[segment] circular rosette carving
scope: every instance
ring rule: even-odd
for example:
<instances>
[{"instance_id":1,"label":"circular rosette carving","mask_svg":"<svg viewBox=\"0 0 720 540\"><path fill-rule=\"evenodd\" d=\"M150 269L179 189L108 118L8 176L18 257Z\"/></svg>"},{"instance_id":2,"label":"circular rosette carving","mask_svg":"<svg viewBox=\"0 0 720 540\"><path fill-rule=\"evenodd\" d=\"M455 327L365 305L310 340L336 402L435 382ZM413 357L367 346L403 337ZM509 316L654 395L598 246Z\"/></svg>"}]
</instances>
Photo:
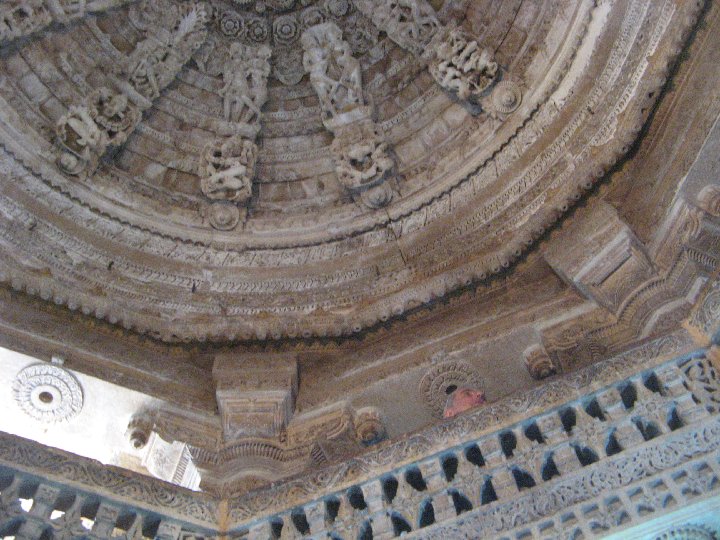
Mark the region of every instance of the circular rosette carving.
<instances>
[{"instance_id":1,"label":"circular rosette carving","mask_svg":"<svg viewBox=\"0 0 720 540\"><path fill-rule=\"evenodd\" d=\"M496 86L492 94L492 103L496 112L502 114L507 114L511 113L517 109L521 103L522 99L522 93L519 86L515 83L511 81L501 81Z\"/></svg>"},{"instance_id":2,"label":"circular rosette carving","mask_svg":"<svg viewBox=\"0 0 720 540\"><path fill-rule=\"evenodd\" d=\"M354 419L355 434L359 442L366 446L372 445L377 443L384 439L386 435L386 430L381 418L380 412L376 409L372 407L368 407L356 411Z\"/></svg>"},{"instance_id":3,"label":"circular rosette carving","mask_svg":"<svg viewBox=\"0 0 720 540\"><path fill-rule=\"evenodd\" d=\"M229 37L240 38L244 36L246 28L245 23L241 16L235 12L227 11L222 14L220 18L219 25L220 31L225 35Z\"/></svg>"},{"instance_id":4,"label":"circular rosette carving","mask_svg":"<svg viewBox=\"0 0 720 540\"><path fill-rule=\"evenodd\" d=\"M238 224L241 217L241 213L239 208L233 204L229 203L218 202L211 205L209 210L209 214L208 218L212 227L216 229L225 231L234 229Z\"/></svg>"},{"instance_id":5,"label":"circular rosette carving","mask_svg":"<svg viewBox=\"0 0 720 540\"><path fill-rule=\"evenodd\" d=\"M300 33L298 22L295 15L285 15L276 18L273 22L273 38L276 44L284 46L289 46L298 40Z\"/></svg>"},{"instance_id":6,"label":"circular rosette carving","mask_svg":"<svg viewBox=\"0 0 720 540\"><path fill-rule=\"evenodd\" d=\"M18 374L13 384L13 391L16 402L24 412L33 418L44 423L54 423L68 420L74 417L81 411L83 404L83 393L80 385L76 378L66 370L51 364L35 364L22 369Z\"/></svg>"},{"instance_id":7,"label":"circular rosette carving","mask_svg":"<svg viewBox=\"0 0 720 540\"><path fill-rule=\"evenodd\" d=\"M718 540L720 536L707 526L700 525L689 524L671 529L657 537L657 540Z\"/></svg>"},{"instance_id":8,"label":"circular rosette carving","mask_svg":"<svg viewBox=\"0 0 720 540\"><path fill-rule=\"evenodd\" d=\"M438 364L430 368L422 378L419 384L419 389L429 407L437 418L442 416L449 395L459 388L467 388L480 389L483 383L482 378L472 366L466 362L450 360Z\"/></svg>"},{"instance_id":9,"label":"circular rosette carving","mask_svg":"<svg viewBox=\"0 0 720 540\"><path fill-rule=\"evenodd\" d=\"M269 29L267 20L260 17L253 17L245 21L246 35L247 39L257 43L262 43L266 42L269 36Z\"/></svg>"}]
</instances>

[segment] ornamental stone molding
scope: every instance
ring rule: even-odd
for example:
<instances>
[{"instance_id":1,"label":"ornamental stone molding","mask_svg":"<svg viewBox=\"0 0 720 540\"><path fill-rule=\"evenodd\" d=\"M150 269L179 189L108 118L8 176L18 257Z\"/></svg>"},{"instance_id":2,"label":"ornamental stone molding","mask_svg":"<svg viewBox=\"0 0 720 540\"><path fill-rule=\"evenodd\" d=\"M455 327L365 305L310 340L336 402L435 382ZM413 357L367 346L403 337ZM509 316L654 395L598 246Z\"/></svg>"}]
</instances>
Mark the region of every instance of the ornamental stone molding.
<instances>
[{"instance_id":1,"label":"ornamental stone molding","mask_svg":"<svg viewBox=\"0 0 720 540\"><path fill-rule=\"evenodd\" d=\"M79 382L70 372L54 364L34 364L20 370L13 383L13 392L15 400L24 413L43 423L50 424L71 420L79 414L82 409L84 400L83 392Z\"/></svg>"},{"instance_id":2,"label":"ornamental stone molding","mask_svg":"<svg viewBox=\"0 0 720 540\"><path fill-rule=\"evenodd\" d=\"M627 152L643 126L700 11L700 4L636 0L626 3L564 2L525 7L521 18L502 11L491 34L476 34L482 14L449 2L436 11L424 2L394 2L385 24L398 13L412 13L412 26L383 36L361 2L325 1L286 4L166 1L132 3L75 20L72 35L52 28L14 41L2 58L0 89L0 171L8 181L0 199L3 238L1 282L143 334L174 342L348 337L409 314L466 287L489 283L493 275L506 272ZM332 29L333 55L346 69L320 93L303 74L303 36L312 36L318 26ZM410 39L435 55L452 55L429 66L455 90L444 92L417 61ZM257 78L243 79L237 64L261 49ZM102 87L110 92L103 102L105 125L92 117L92 92ZM477 117L455 102L465 96L480 104ZM243 116L256 116L262 106L261 130L247 129ZM359 123L336 123L350 103ZM545 39L551 28L567 28L560 39ZM239 152L251 143L257 145L253 172L252 152ZM313 67L319 89L323 71ZM133 106L143 113L136 123ZM614 300L597 297L607 307Z\"/></svg>"},{"instance_id":3,"label":"ornamental stone molding","mask_svg":"<svg viewBox=\"0 0 720 540\"><path fill-rule=\"evenodd\" d=\"M719 434L718 411L708 407L708 396L720 394L717 377L700 381L706 394L696 394L692 386L709 362L704 349L666 360L688 345L680 336L660 339L552 382L528 394L473 411L401 441L388 441L355 460L330 466L287 483L221 502L205 493L174 491L166 484L7 435L0 435L0 464L4 479L0 528L32 538L46 531L79 531L80 515L93 519L91 538L109 538L114 531L148 530L150 515L161 516L152 526L158 538L211 538L218 534L263 539L285 530L283 537L329 535L354 538L367 528L376 536L404 533L416 538L476 538L478 534L509 538L539 538L572 530L594 539L644 522L671 508L675 509L720 493ZM81 509L93 497L100 502L95 513L81 515ZM668 414L661 417L647 412L649 401L655 401ZM31 496L34 504L29 511L21 509L19 497ZM60 521L49 516L60 503L66 512ZM630 387L636 392L634 401L627 399ZM656 431L648 431L647 424L653 423ZM120 520L119 505L127 519ZM61 503L59 484L65 491Z\"/></svg>"}]
</instances>

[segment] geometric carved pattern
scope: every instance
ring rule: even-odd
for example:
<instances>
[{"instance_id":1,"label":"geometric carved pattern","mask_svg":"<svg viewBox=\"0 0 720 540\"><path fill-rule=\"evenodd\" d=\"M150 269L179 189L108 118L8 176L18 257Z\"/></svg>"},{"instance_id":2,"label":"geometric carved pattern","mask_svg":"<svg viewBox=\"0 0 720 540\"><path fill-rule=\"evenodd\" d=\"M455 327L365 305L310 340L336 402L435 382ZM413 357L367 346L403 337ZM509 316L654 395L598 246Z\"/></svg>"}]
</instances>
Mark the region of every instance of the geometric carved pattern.
<instances>
[{"instance_id":1,"label":"geometric carved pattern","mask_svg":"<svg viewBox=\"0 0 720 540\"><path fill-rule=\"evenodd\" d=\"M76 378L68 371L57 366L49 364L35 364L22 369L18 374L13 384L13 389L15 400L25 413L37 420L46 423L54 423L69 420L79 413L83 405L83 393L80 385Z\"/></svg>"}]
</instances>

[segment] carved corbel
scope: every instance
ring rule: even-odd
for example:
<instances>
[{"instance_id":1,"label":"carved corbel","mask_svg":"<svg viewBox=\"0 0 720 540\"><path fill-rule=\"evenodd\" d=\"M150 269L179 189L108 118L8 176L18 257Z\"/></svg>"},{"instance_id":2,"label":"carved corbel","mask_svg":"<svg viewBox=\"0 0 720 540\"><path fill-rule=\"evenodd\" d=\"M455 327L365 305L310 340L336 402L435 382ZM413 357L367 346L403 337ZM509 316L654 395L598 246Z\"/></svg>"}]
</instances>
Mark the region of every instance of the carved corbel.
<instances>
[{"instance_id":1,"label":"carved corbel","mask_svg":"<svg viewBox=\"0 0 720 540\"><path fill-rule=\"evenodd\" d=\"M222 421L224 441L230 442L249 437L263 437L279 440L284 433L294 412L298 386L298 371L296 358L292 355L274 354L256 358L250 356L236 357L229 355L220 355L216 357L213 367L213 375L216 385L216 397Z\"/></svg>"},{"instance_id":2,"label":"carved corbel","mask_svg":"<svg viewBox=\"0 0 720 540\"><path fill-rule=\"evenodd\" d=\"M62 170L69 174L78 175L86 170L92 171L97 165L100 159L109 147L123 144L141 119L141 112L128 101L127 96L104 87L95 91L88 97L83 105L70 107L69 111L61 117L56 125L56 134L59 147L58 164Z\"/></svg>"},{"instance_id":3,"label":"carved corbel","mask_svg":"<svg viewBox=\"0 0 720 540\"><path fill-rule=\"evenodd\" d=\"M303 65L310 76L310 80L319 98L323 123L335 136L331 148L333 161L339 182L357 202L374 209L387 205L393 197L393 191L388 182L393 177L394 161L387 143L373 120L373 107L367 104L364 94L359 61L352 56L349 44L343 40L340 28L332 22L309 27L301 37L304 50Z\"/></svg>"},{"instance_id":4,"label":"carved corbel","mask_svg":"<svg viewBox=\"0 0 720 540\"><path fill-rule=\"evenodd\" d=\"M559 369L556 363L550 356L543 346L538 343L527 348L523 354L525 360L525 364L531 376L537 380L543 379L558 373Z\"/></svg>"}]
</instances>

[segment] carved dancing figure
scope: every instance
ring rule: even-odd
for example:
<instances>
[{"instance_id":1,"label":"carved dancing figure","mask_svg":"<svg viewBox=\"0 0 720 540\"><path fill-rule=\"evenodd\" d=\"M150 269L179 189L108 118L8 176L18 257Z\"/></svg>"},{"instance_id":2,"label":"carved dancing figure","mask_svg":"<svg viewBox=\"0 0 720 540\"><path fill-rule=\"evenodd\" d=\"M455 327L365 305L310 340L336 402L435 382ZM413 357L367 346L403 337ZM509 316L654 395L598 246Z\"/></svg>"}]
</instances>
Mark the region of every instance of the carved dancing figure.
<instances>
[{"instance_id":1,"label":"carved dancing figure","mask_svg":"<svg viewBox=\"0 0 720 540\"><path fill-rule=\"evenodd\" d=\"M220 90L220 94L224 99L224 116L227 121L244 123L259 122L262 106L267 102L267 81L270 71L269 59L271 54L269 47L265 46L254 49L238 43L233 43L230 52L230 59L227 63L223 72L224 87Z\"/></svg>"}]
</instances>

